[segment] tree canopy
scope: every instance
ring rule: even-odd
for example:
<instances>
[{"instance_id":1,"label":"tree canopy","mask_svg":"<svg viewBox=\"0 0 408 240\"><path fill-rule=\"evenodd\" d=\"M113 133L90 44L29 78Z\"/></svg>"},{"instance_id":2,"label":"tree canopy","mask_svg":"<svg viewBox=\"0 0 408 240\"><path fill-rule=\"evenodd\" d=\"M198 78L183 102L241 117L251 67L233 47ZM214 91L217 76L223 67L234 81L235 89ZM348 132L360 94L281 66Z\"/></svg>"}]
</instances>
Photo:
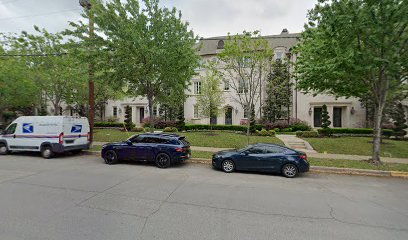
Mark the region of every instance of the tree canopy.
<instances>
[{"instance_id":1,"label":"tree canopy","mask_svg":"<svg viewBox=\"0 0 408 240\"><path fill-rule=\"evenodd\" d=\"M326 93L338 96L364 98L371 98L375 110L373 156L373 161L379 162L381 127L381 121L388 94L401 86L407 78L408 60L408 53L406 48L408 43L408 3L403 0L385 0L381 1L365 0L320 0L308 15L309 20L302 35L301 42L296 51L300 53L296 65L296 74L299 79L298 87L307 92L315 94Z\"/></svg>"},{"instance_id":2,"label":"tree canopy","mask_svg":"<svg viewBox=\"0 0 408 240\"><path fill-rule=\"evenodd\" d=\"M159 0L145 0L141 2L137 0L131 0L124 2L117 0L106 2L95 0L92 4L92 9L84 17L92 17L95 24L96 35L93 43L96 49L94 54L100 54L104 60L100 65L96 64L96 69L105 69L112 82L120 83L124 86L130 96L146 96L149 103L149 111L152 115L154 105L158 102L164 102L169 93L174 93L178 95L184 95L184 91L187 87L191 78L195 74L194 70L198 64L199 58L194 49L196 39L193 32L188 29L188 23L183 21L181 13L174 8L170 9L159 7ZM73 36L86 39L86 27L84 23L70 23L75 28L71 32Z\"/></svg>"}]
</instances>

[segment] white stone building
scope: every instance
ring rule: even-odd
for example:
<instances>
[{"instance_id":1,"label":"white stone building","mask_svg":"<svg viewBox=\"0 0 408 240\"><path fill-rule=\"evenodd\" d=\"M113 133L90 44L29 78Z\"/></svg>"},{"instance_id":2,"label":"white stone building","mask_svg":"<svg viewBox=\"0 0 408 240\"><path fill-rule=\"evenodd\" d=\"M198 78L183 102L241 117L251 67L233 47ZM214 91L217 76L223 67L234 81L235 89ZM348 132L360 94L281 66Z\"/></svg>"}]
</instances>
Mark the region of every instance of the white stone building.
<instances>
[{"instance_id":1,"label":"white stone building","mask_svg":"<svg viewBox=\"0 0 408 240\"><path fill-rule=\"evenodd\" d=\"M291 112L292 117L306 121L313 127L320 127L320 120L321 108L323 104L327 105L332 123L332 127L364 127L365 124L366 112L358 99L350 98L341 98L337 99L331 96L325 95L312 96L304 94L294 88ZM132 120L136 125L140 125L143 118L149 116L147 104L147 99L143 97L139 97L113 101L108 101L106 107L105 118L115 118L119 121L124 121L124 109L127 105L132 107ZM211 120L219 124L240 124L241 120L247 119L246 113L240 104L236 100L236 91L232 90L228 85L224 85L224 103L220 112L216 119ZM197 69L198 75L193 78L190 86L187 92L188 97L184 105L185 118L187 123L198 124L210 124L210 119L200 117L196 104L196 97L200 90L201 84L199 76L205 74L205 69ZM292 34L285 29L278 35L265 36L273 50L276 59L284 59L290 57L292 61L296 61L296 56L289 54L292 48L299 40L300 34L296 33ZM224 41L227 37L214 37L212 38L200 39L200 46L198 53L202 59L201 61L216 60L218 55L223 49ZM260 117L259 111L260 105L260 100L255 107L257 110L257 117ZM262 90L261 95L262 100L266 93ZM295 85L297 83L293 80Z\"/></svg>"}]
</instances>

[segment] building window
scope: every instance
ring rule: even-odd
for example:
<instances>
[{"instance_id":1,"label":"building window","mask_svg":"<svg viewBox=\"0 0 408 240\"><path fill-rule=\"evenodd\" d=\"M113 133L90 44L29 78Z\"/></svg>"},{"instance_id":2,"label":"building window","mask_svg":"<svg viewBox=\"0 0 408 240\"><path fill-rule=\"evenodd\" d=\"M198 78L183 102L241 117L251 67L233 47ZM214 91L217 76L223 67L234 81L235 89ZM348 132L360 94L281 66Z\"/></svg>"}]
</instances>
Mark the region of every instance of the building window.
<instances>
[{"instance_id":1,"label":"building window","mask_svg":"<svg viewBox=\"0 0 408 240\"><path fill-rule=\"evenodd\" d=\"M240 80L238 89L238 93L242 93L246 92L244 93L248 92L248 87L244 80Z\"/></svg>"},{"instance_id":2,"label":"building window","mask_svg":"<svg viewBox=\"0 0 408 240\"><path fill-rule=\"evenodd\" d=\"M158 108L159 107L155 106L153 108L153 116L157 116L158 114Z\"/></svg>"},{"instance_id":3,"label":"building window","mask_svg":"<svg viewBox=\"0 0 408 240\"><path fill-rule=\"evenodd\" d=\"M281 60L283 55L283 52L276 52L276 58L277 60Z\"/></svg>"},{"instance_id":4,"label":"building window","mask_svg":"<svg viewBox=\"0 0 408 240\"><path fill-rule=\"evenodd\" d=\"M116 117L117 117L118 113L118 109L115 105L113 108L113 116Z\"/></svg>"},{"instance_id":5,"label":"building window","mask_svg":"<svg viewBox=\"0 0 408 240\"><path fill-rule=\"evenodd\" d=\"M194 118L199 118L199 116L198 105L194 105Z\"/></svg>"},{"instance_id":6,"label":"building window","mask_svg":"<svg viewBox=\"0 0 408 240\"><path fill-rule=\"evenodd\" d=\"M248 118L249 116L249 109L248 105L245 105L244 108L244 118Z\"/></svg>"},{"instance_id":7,"label":"building window","mask_svg":"<svg viewBox=\"0 0 408 240\"><path fill-rule=\"evenodd\" d=\"M229 80L224 80L224 90L226 91L230 90L230 87Z\"/></svg>"},{"instance_id":8,"label":"building window","mask_svg":"<svg viewBox=\"0 0 408 240\"><path fill-rule=\"evenodd\" d=\"M201 94L201 82L194 82L194 94Z\"/></svg>"}]
</instances>

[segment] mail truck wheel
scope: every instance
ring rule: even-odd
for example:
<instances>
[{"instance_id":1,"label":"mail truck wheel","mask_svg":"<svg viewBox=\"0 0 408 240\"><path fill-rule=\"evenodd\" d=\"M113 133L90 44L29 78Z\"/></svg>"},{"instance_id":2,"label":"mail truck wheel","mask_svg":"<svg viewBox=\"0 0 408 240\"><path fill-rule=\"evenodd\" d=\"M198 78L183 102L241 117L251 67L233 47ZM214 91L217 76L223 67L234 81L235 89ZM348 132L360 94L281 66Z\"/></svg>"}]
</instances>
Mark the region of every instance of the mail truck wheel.
<instances>
[{"instance_id":1,"label":"mail truck wheel","mask_svg":"<svg viewBox=\"0 0 408 240\"><path fill-rule=\"evenodd\" d=\"M9 152L7 148L6 144L2 143L0 143L0 155L7 155Z\"/></svg>"},{"instance_id":2,"label":"mail truck wheel","mask_svg":"<svg viewBox=\"0 0 408 240\"><path fill-rule=\"evenodd\" d=\"M46 146L42 148L41 154L43 158L49 159L53 157L54 155L54 154L50 146Z\"/></svg>"}]
</instances>

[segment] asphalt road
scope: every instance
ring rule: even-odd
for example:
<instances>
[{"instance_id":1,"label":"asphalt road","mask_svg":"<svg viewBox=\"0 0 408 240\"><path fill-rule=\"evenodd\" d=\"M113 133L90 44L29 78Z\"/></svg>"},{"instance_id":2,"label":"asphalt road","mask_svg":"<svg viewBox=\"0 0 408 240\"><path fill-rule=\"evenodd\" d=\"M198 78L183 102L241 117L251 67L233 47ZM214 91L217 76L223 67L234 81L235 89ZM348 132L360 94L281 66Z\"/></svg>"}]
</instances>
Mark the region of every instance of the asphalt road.
<instances>
[{"instance_id":1,"label":"asphalt road","mask_svg":"<svg viewBox=\"0 0 408 240\"><path fill-rule=\"evenodd\" d=\"M245 173L227 174L214 170L209 165L185 164L168 169L159 169L151 165L142 163L130 163L108 166L97 156L70 156L47 160L35 155L0 156L0 240L22 239L39 240L51 239L66 240L83 239L87 240L120 239L170 239L179 240L218 239L222 240L233 239L343 239L408 239L408 180L403 179L307 174L295 179L287 179L276 175Z\"/></svg>"}]
</instances>

